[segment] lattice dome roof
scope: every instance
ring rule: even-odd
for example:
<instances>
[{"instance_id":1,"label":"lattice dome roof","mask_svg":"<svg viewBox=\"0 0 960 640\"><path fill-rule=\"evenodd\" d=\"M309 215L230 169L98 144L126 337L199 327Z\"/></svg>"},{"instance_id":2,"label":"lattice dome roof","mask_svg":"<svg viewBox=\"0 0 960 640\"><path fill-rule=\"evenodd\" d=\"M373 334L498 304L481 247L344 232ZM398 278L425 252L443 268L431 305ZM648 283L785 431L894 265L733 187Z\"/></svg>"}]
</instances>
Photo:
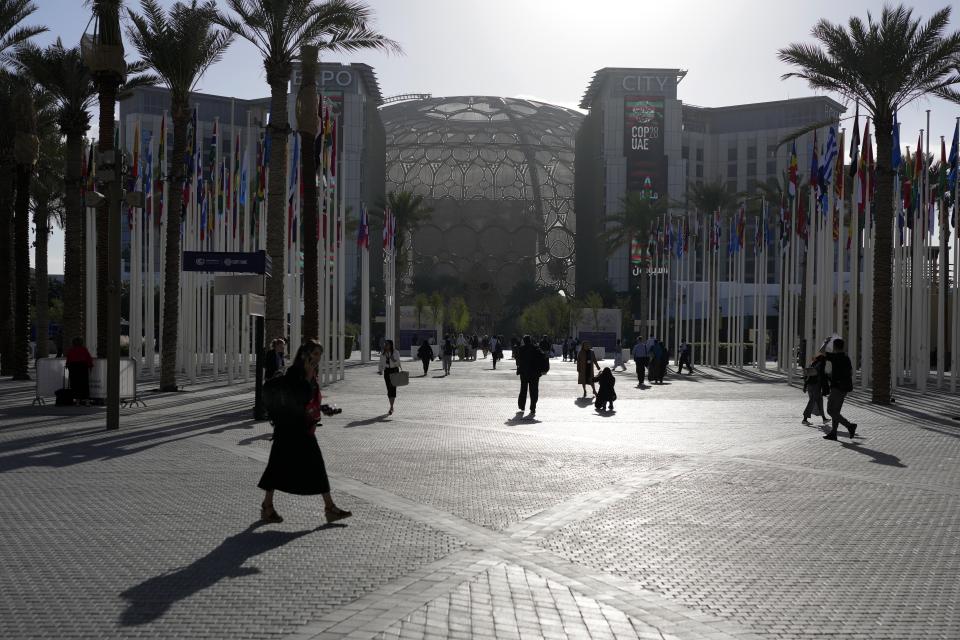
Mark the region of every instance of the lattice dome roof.
<instances>
[{"instance_id":1,"label":"lattice dome roof","mask_svg":"<svg viewBox=\"0 0 960 640\"><path fill-rule=\"evenodd\" d=\"M574 110L535 101L495 97L464 96L414 100L386 105L381 111L386 133L386 174L388 191L411 191L431 200L437 214L442 214L444 201L471 201L475 205L482 201L511 201L508 209L528 212L536 222L535 260L537 281L572 291L574 279L574 163L575 137L584 116Z\"/></svg>"}]
</instances>

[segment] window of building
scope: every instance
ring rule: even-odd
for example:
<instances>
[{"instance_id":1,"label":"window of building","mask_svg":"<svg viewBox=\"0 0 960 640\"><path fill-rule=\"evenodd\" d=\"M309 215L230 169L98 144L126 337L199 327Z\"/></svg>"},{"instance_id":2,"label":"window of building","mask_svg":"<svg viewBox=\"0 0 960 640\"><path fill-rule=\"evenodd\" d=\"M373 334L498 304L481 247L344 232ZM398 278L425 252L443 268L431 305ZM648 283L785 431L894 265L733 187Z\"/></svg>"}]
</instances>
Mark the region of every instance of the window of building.
<instances>
[{"instance_id":1,"label":"window of building","mask_svg":"<svg viewBox=\"0 0 960 640\"><path fill-rule=\"evenodd\" d=\"M766 173L772 176L777 174L777 164L776 160L771 160L766 163Z\"/></svg>"},{"instance_id":2,"label":"window of building","mask_svg":"<svg viewBox=\"0 0 960 640\"><path fill-rule=\"evenodd\" d=\"M682 149L682 159L687 160L689 159L689 147L687 146L683 146Z\"/></svg>"},{"instance_id":3,"label":"window of building","mask_svg":"<svg viewBox=\"0 0 960 640\"><path fill-rule=\"evenodd\" d=\"M696 161L699 162L703 162L704 160L704 149L702 148L697 148L696 151Z\"/></svg>"},{"instance_id":4,"label":"window of building","mask_svg":"<svg viewBox=\"0 0 960 640\"><path fill-rule=\"evenodd\" d=\"M695 174L697 178L703 178L704 172L703 164L699 163L696 166L696 172Z\"/></svg>"},{"instance_id":5,"label":"window of building","mask_svg":"<svg viewBox=\"0 0 960 640\"><path fill-rule=\"evenodd\" d=\"M736 146L728 148L728 161L733 162L737 161L738 155Z\"/></svg>"},{"instance_id":6,"label":"window of building","mask_svg":"<svg viewBox=\"0 0 960 640\"><path fill-rule=\"evenodd\" d=\"M757 176L757 164L754 160L753 162L748 162L747 167L747 176Z\"/></svg>"},{"instance_id":7,"label":"window of building","mask_svg":"<svg viewBox=\"0 0 960 640\"><path fill-rule=\"evenodd\" d=\"M778 145L772 144L767 146L767 159L776 159L777 155Z\"/></svg>"},{"instance_id":8,"label":"window of building","mask_svg":"<svg viewBox=\"0 0 960 640\"><path fill-rule=\"evenodd\" d=\"M757 160L757 147L752 145L747 147L747 160Z\"/></svg>"},{"instance_id":9,"label":"window of building","mask_svg":"<svg viewBox=\"0 0 960 640\"><path fill-rule=\"evenodd\" d=\"M737 178L737 164L729 164L727 168L727 174L728 178Z\"/></svg>"}]
</instances>

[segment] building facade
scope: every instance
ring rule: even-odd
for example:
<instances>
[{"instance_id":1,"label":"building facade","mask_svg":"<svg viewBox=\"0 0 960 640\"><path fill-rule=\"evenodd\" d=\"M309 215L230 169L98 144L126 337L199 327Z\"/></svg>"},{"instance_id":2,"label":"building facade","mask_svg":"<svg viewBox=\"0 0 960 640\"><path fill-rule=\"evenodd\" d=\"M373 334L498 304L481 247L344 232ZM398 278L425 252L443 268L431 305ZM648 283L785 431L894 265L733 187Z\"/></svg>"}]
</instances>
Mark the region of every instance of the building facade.
<instances>
[{"instance_id":1,"label":"building facade","mask_svg":"<svg viewBox=\"0 0 960 640\"><path fill-rule=\"evenodd\" d=\"M687 72L679 69L605 68L596 72L579 105L588 112L578 133L576 147L576 193L578 273L578 290L589 291L608 281L616 291L627 292L631 287L627 246L605 260L597 237L605 229L604 217L619 211L627 192L641 193L654 199L667 198L670 209L678 215L686 211L690 185L719 182L732 194L753 194L759 184L782 178L788 166L791 147L786 140L801 130L821 125L817 135L822 143L826 138L826 127L837 123L845 107L828 97L816 97L714 108L684 105L677 92ZM800 172L806 174L811 160L812 144L797 143Z\"/></svg>"}]
</instances>

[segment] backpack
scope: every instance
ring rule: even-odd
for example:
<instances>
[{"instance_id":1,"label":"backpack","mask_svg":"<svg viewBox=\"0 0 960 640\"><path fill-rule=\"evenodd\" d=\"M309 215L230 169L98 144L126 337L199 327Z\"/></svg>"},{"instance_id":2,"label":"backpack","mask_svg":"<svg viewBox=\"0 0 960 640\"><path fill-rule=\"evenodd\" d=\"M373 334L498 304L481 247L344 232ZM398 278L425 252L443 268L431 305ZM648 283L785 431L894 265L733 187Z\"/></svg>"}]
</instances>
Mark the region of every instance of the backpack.
<instances>
[{"instance_id":1,"label":"backpack","mask_svg":"<svg viewBox=\"0 0 960 640\"><path fill-rule=\"evenodd\" d=\"M544 375L549 372L550 366L549 357L541 351L539 356L540 360L540 374Z\"/></svg>"}]
</instances>

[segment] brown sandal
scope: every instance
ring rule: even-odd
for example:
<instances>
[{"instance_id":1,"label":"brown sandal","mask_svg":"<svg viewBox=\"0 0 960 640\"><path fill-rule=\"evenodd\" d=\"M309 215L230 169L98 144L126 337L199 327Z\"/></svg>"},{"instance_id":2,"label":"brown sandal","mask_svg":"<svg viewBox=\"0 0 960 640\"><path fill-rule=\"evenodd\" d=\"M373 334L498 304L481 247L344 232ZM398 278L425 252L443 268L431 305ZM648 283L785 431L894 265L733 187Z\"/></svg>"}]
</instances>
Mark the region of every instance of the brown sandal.
<instances>
[{"instance_id":1,"label":"brown sandal","mask_svg":"<svg viewBox=\"0 0 960 640\"><path fill-rule=\"evenodd\" d=\"M263 505L261 507L261 521L268 523L282 523L283 519L272 506L268 507Z\"/></svg>"},{"instance_id":2,"label":"brown sandal","mask_svg":"<svg viewBox=\"0 0 960 640\"><path fill-rule=\"evenodd\" d=\"M352 512L341 509L335 506L334 508L325 509L326 520L328 524L352 516Z\"/></svg>"}]
</instances>

